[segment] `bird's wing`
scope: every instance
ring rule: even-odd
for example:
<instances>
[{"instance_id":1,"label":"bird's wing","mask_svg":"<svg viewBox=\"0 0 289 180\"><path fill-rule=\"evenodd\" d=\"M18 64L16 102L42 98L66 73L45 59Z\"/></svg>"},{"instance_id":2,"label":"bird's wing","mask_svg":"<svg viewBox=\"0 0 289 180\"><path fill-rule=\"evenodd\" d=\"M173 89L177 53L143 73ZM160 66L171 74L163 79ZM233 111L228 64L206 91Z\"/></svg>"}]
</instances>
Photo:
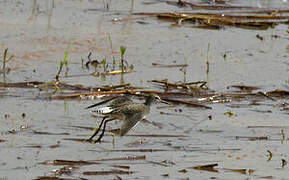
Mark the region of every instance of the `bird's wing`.
<instances>
[{"instance_id":1,"label":"bird's wing","mask_svg":"<svg viewBox=\"0 0 289 180\"><path fill-rule=\"evenodd\" d=\"M125 120L124 118L123 123L120 130L120 136L122 136L126 134L132 127L136 125L136 123L143 119L143 109L146 108L144 104L135 104L137 103L129 105L128 106L124 106L121 111L125 114Z\"/></svg>"},{"instance_id":2,"label":"bird's wing","mask_svg":"<svg viewBox=\"0 0 289 180\"><path fill-rule=\"evenodd\" d=\"M125 96L117 98L112 101L110 101L112 102L108 105L113 108L117 108L122 106L126 104L129 104L133 102L132 100Z\"/></svg>"},{"instance_id":3,"label":"bird's wing","mask_svg":"<svg viewBox=\"0 0 289 180\"><path fill-rule=\"evenodd\" d=\"M93 114L100 114L104 115L109 113L113 111L114 110L110 107L101 107L103 108L99 108L94 110L89 111Z\"/></svg>"},{"instance_id":4,"label":"bird's wing","mask_svg":"<svg viewBox=\"0 0 289 180\"><path fill-rule=\"evenodd\" d=\"M108 99L100 102L87 107L84 109L89 109L97 106L102 105L111 101L119 97L114 97L109 99Z\"/></svg>"},{"instance_id":5,"label":"bird's wing","mask_svg":"<svg viewBox=\"0 0 289 180\"><path fill-rule=\"evenodd\" d=\"M131 99L129 97L125 96L116 96L100 102L87 107L84 109L89 109L94 107L102 105L107 103L110 102L109 107L115 108L126 102L131 102Z\"/></svg>"},{"instance_id":6,"label":"bird's wing","mask_svg":"<svg viewBox=\"0 0 289 180\"><path fill-rule=\"evenodd\" d=\"M134 117L133 115L131 119L128 119L124 120L120 129L120 136L122 136L126 134L129 130L137 124L137 122L139 122L142 118L141 114L139 113L137 114L134 115Z\"/></svg>"}]
</instances>

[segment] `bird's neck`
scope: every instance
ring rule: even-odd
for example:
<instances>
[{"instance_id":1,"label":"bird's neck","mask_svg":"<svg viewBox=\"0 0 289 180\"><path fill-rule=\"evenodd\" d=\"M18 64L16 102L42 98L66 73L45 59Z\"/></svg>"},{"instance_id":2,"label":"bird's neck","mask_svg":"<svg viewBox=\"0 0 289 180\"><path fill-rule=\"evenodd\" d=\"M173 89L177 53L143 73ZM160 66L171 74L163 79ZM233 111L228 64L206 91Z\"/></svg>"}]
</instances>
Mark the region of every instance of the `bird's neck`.
<instances>
[{"instance_id":1,"label":"bird's neck","mask_svg":"<svg viewBox=\"0 0 289 180\"><path fill-rule=\"evenodd\" d=\"M152 102L153 98L152 96L148 96L144 104L147 106L150 106Z\"/></svg>"}]
</instances>

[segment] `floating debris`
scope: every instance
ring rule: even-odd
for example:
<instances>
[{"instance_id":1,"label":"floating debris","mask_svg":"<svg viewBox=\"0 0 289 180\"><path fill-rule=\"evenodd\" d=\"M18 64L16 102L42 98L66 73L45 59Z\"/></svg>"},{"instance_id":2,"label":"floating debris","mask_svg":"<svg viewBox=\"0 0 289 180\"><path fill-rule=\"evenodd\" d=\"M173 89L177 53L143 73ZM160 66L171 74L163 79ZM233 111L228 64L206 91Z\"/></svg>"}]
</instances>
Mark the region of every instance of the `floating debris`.
<instances>
[{"instance_id":1,"label":"floating debris","mask_svg":"<svg viewBox=\"0 0 289 180\"><path fill-rule=\"evenodd\" d=\"M70 135L70 133L58 133L48 132L33 130L32 128L32 132L33 134L44 135Z\"/></svg>"},{"instance_id":2,"label":"floating debris","mask_svg":"<svg viewBox=\"0 0 289 180\"><path fill-rule=\"evenodd\" d=\"M122 165L112 165L112 167L124 169L130 169L130 166Z\"/></svg>"},{"instance_id":3,"label":"floating debris","mask_svg":"<svg viewBox=\"0 0 289 180\"><path fill-rule=\"evenodd\" d=\"M281 143L282 145L285 139L285 136L284 129L281 129Z\"/></svg>"},{"instance_id":4,"label":"floating debris","mask_svg":"<svg viewBox=\"0 0 289 180\"><path fill-rule=\"evenodd\" d=\"M63 138L63 140L73 141L78 142L85 142L88 140L84 138ZM93 127L92 130L94 129Z\"/></svg>"},{"instance_id":5,"label":"floating debris","mask_svg":"<svg viewBox=\"0 0 289 180\"><path fill-rule=\"evenodd\" d=\"M169 174L167 173L160 175L164 177L169 177Z\"/></svg>"},{"instance_id":6,"label":"floating debris","mask_svg":"<svg viewBox=\"0 0 289 180\"><path fill-rule=\"evenodd\" d=\"M254 171L253 169L238 169L224 168L224 170L228 170L234 172L238 172L238 173L251 175Z\"/></svg>"},{"instance_id":7,"label":"floating debris","mask_svg":"<svg viewBox=\"0 0 289 180\"><path fill-rule=\"evenodd\" d=\"M59 166L63 165L67 165L71 166L74 165L72 166L79 165L84 165L99 164L99 162L92 161L88 161L80 160L79 161L73 160L62 160L59 159L51 161L50 160L38 163L38 164L47 165Z\"/></svg>"},{"instance_id":8,"label":"floating debris","mask_svg":"<svg viewBox=\"0 0 289 180\"><path fill-rule=\"evenodd\" d=\"M145 160L146 158L146 156L129 156L125 157L109 158L105 158L93 160L84 161L86 160L63 160L59 159L50 161L52 160L50 160L38 163L38 164L47 165L51 165L55 166L66 165L72 166L81 165L86 165L99 164L103 161L130 161L141 160Z\"/></svg>"},{"instance_id":9,"label":"floating debris","mask_svg":"<svg viewBox=\"0 0 289 180\"><path fill-rule=\"evenodd\" d=\"M227 115L229 118L233 116L236 116L236 114L231 111L227 111L223 113L225 114L223 115Z\"/></svg>"},{"instance_id":10,"label":"floating debris","mask_svg":"<svg viewBox=\"0 0 289 180\"><path fill-rule=\"evenodd\" d=\"M182 0L178 0L177 2L171 1L162 1L165 2L168 4L175 5L179 7L191 7L193 9L214 9L218 10L227 9L254 9L258 7L246 6L235 6L224 4L226 5L212 4L207 5L203 4L199 4L187 2Z\"/></svg>"},{"instance_id":11,"label":"floating debris","mask_svg":"<svg viewBox=\"0 0 289 180\"><path fill-rule=\"evenodd\" d=\"M282 162L281 165L283 169L287 164L287 161L284 159L282 159Z\"/></svg>"},{"instance_id":12,"label":"floating debris","mask_svg":"<svg viewBox=\"0 0 289 180\"><path fill-rule=\"evenodd\" d=\"M244 136L235 136L235 138L236 140L241 139L246 139L250 141L265 140L269 140L269 137L265 136L256 137Z\"/></svg>"},{"instance_id":13,"label":"floating debris","mask_svg":"<svg viewBox=\"0 0 289 180\"><path fill-rule=\"evenodd\" d=\"M201 81L186 83L173 83L166 80L152 80L151 82L157 83L163 86L165 91L161 91L152 89L137 89L130 86L130 84L125 84L115 85L100 87L86 87L79 85L71 85L59 82L58 86L63 90L65 89L70 90L75 90L79 92L73 93L67 93L61 92L56 95L50 95L50 98L55 99L67 99L84 97L89 96L98 96L102 95L109 96L128 93L139 96L145 96L145 94L154 94L158 95L165 101L170 102L176 104L182 104L187 105L192 107L196 107L208 109L212 108L206 105L208 103L229 103L235 100L241 101L241 99L247 100L248 99L252 99L252 102L256 102L257 99L264 97L273 101L277 101L275 98L289 98L289 92L285 90L276 89L276 90L265 92L260 91L255 93L250 92L248 93L215 93L207 89L206 85L206 81ZM31 82L9 83L0 83L0 87L30 88L40 88L47 82L29 81ZM238 88L252 90L258 87L242 86L237 86ZM189 100L177 99L174 97L192 98L196 98L196 101ZM256 103L252 103L248 105L259 105ZM167 91L170 89L175 90L180 90L178 91ZM50 85L55 89L55 86ZM230 87L235 87L234 85ZM198 86L194 86L198 84ZM118 89L123 88L125 89Z\"/></svg>"},{"instance_id":14,"label":"floating debris","mask_svg":"<svg viewBox=\"0 0 289 180\"><path fill-rule=\"evenodd\" d=\"M104 175L119 174L132 174L136 172L132 171L127 171L115 169L111 169L113 170L101 171L85 171L81 174L86 175Z\"/></svg>"},{"instance_id":15,"label":"floating debris","mask_svg":"<svg viewBox=\"0 0 289 180\"><path fill-rule=\"evenodd\" d=\"M56 148L60 147L60 141L57 141L57 143L49 146L51 148Z\"/></svg>"},{"instance_id":16,"label":"floating debris","mask_svg":"<svg viewBox=\"0 0 289 180\"><path fill-rule=\"evenodd\" d=\"M150 80L152 81L148 81L150 82L162 84L164 86L165 90L168 90L169 88L178 89L180 88L189 90L193 91L208 90L208 87L206 86L207 82L205 81L201 81L185 83L175 82L168 82L168 80ZM196 85L199 84L199 86L193 86L191 85Z\"/></svg>"},{"instance_id":17,"label":"floating debris","mask_svg":"<svg viewBox=\"0 0 289 180\"><path fill-rule=\"evenodd\" d=\"M274 128L283 129L281 128L285 129L283 128L289 129L289 126L264 126L260 125L262 126L247 126L247 128Z\"/></svg>"},{"instance_id":18,"label":"floating debris","mask_svg":"<svg viewBox=\"0 0 289 180\"><path fill-rule=\"evenodd\" d=\"M130 156L124 157L114 158L110 158L98 159L95 161L130 161L141 160L145 160L146 158L146 156L144 155L140 156Z\"/></svg>"},{"instance_id":19,"label":"floating debris","mask_svg":"<svg viewBox=\"0 0 289 180\"><path fill-rule=\"evenodd\" d=\"M269 150L266 151L269 153L267 161L270 161L272 159L273 155L273 153Z\"/></svg>"},{"instance_id":20,"label":"floating debris","mask_svg":"<svg viewBox=\"0 0 289 180\"><path fill-rule=\"evenodd\" d=\"M79 167L71 166L67 166L54 170L53 171L54 175L56 176L60 176L64 174L67 175L71 175L73 170L77 169Z\"/></svg>"},{"instance_id":21,"label":"floating debris","mask_svg":"<svg viewBox=\"0 0 289 180\"><path fill-rule=\"evenodd\" d=\"M81 180L79 179L65 178L63 178L52 176L40 176L32 180Z\"/></svg>"},{"instance_id":22,"label":"floating debris","mask_svg":"<svg viewBox=\"0 0 289 180\"><path fill-rule=\"evenodd\" d=\"M182 173L186 173L189 172L185 169L181 169L183 170L179 170L178 172Z\"/></svg>"},{"instance_id":23,"label":"floating debris","mask_svg":"<svg viewBox=\"0 0 289 180\"><path fill-rule=\"evenodd\" d=\"M218 164L216 163L212 164L210 164L197 166L191 167L192 169L201 170L213 172L218 172L218 170L214 169L217 165L218 167Z\"/></svg>"},{"instance_id":24,"label":"floating debris","mask_svg":"<svg viewBox=\"0 0 289 180\"><path fill-rule=\"evenodd\" d=\"M279 89L275 89L277 90L265 92L263 93L269 96L277 97L282 98L288 98L289 94L289 91Z\"/></svg>"},{"instance_id":25,"label":"floating debris","mask_svg":"<svg viewBox=\"0 0 289 180\"><path fill-rule=\"evenodd\" d=\"M22 147L26 148L42 148L42 146L40 145L27 145Z\"/></svg>"},{"instance_id":26,"label":"floating debris","mask_svg":"<svg viewBox=\"0 0 289 180\"><path fill-rule=\"evenodd\" d=\"M207 5L193 4L185 1L171 2L167 1L171 4L181 5L181 7L186 6L190 6L195 11L189 12L160 12L162 13L154 12L143 12L133 13L133 15L149 16L156 17L162 20L175 21L177 26L187 23L196 24L192 27L196 28L219 29L225 26L232 26L240 28L248 29L252 29L265 30L276 25L281 23L285 24L289 23L288 16L283 14L289 13L289 9L261 9L257 7L233 6L223 6ZM217 10L220 12L211 11L213 12L201 12L203 11L196 12L195 9L204 9ZM258 10L244 11L239 11L240 8L247 9L256 9ZM227 9L232 9L231 11L227 11ZM265 15L259 15L263 13Z\"/></svg>"},{"instance_id":27,"label":"floating debris","mask_svg":"<svg viewBox=\"0 0 289 180\"><path fill-rule=\"evenodd\" d=\"M176 134L178 135L172 134L129 134L125 136L127 136L143 137L161 137L168 138L166 137L174 138L185 137L189 137L186 135L180 135Z\"/></svg>"},{"instance_id":28,"label":"floating debris","mask_svg":"<svg viewBox=\"0 0 289 180\"><path fill-rule=\"evenodd\" d=\"M251 92L251 91L255 90L260 89L260 88L256 86L252 86L240 85L230 85L232 86L227 86L227 89L231 88L235 88L240 90L241 91Z\"/></svg>"},{"instance_id":29,"label":"floating debris","mask_svg":"<svg viewBox=\"0 0 289 180\"><path fill-rule=\"evenodd\" d=\"M176 151L193 152L204 152L221 151L238 151L242 150L238 148L224 149L220 148L204 149L184 149L180 148L176 149L161 149L153 148L155 149L149 148L147 149L120 149L104 150L106 151L100 150L91 150L89 151L100 152L132 152L159 152L172 151Z\"/></svg>"},{"instance_id":30,"label":"floating debris","mask_svg":"<svg viewBox=\"0 0 289 180\"><path fill-rule=\"evenodd\" d=\"M174 64L168 65L156 63L152 63L153 68L154 67L163 68L167 68L182 67L186 67L189 65L187 64Z\"/></svg>"}]
</instances>

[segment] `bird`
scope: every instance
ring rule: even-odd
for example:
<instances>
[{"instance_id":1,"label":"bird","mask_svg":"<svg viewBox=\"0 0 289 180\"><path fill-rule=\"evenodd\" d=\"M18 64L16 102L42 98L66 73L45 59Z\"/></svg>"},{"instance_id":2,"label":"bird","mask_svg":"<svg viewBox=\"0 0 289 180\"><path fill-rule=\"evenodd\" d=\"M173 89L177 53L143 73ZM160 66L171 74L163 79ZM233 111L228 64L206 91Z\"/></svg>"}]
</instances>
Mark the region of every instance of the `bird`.
<instances>
[{"instance_id":1,"label":"bird","mask_svg":"<svg viewBox=\"0 0 289 180\"><path fill-rule=\"evenodd\" d=\"M107 123L114 120L120 120L123 122L122 123L119 134L121 136L123 136L133 127L140 121L146 117L149 114L150 110L150 106L155 99L161 99L158 97L156 97L152 95L148 95L144 103L139 103L132 101L129 97L125 96L118 97L110 99L103 103L101 102L101 105L110 101L109 105L105 107L99 108L90 112L94 113L104 115L99 127L95 132L88 140L90 142L92 141L93 137L97 135L97 134L100 130L102 125L103 125L102 133L100 135L97 140L93 141L94 142L101 142L102 137L103 137L106 126ZM97 103L86 108L91 108L96 106L100 104L100 103Z\"/></svg>"}]
</instances>

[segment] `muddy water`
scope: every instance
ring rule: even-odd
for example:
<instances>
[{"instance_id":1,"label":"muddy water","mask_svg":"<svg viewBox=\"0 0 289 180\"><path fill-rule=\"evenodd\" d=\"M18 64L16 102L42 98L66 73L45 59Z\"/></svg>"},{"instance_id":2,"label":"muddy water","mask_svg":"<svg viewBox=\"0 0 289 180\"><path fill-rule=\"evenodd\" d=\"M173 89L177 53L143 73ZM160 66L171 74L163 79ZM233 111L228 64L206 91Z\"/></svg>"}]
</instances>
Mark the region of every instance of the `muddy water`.
<instances>
[{"instance_id":1,"label":"muddy water","mask_svg":"<svg viewBox=\"0 0 289 180\"><path fill-rule=\"evenodd\" d=\"M212 104L210 110L179 106L164 108L162 104L154 104L148 119L159 125L141 122L123 138L117 137L113 146L111 136L105 136L102 144L93 144L67 140L73 138L87 138L93 131L80 127L95 127L98 119L92 117L84 108L99 100L51 100L45 96L46 92L32 89L1 88L0 137L0 168L0 179L32 179L42 176L54 176L56 171L65 165L54 166L39 163L59 159L76 161L145 156L145 159L135 160L120 160L100 161L96 164L82 166L76 165L72 172L56 176L64 178L113 179L120 177L124 179L174 179L181 178L206 179L210 178L227 179L263 178L288 179L288 166L282 167L282 160L288 161L288 143L286 139L289 133L288 111L282 111L281 103L289 101L285 99L271 100L265 98L260 101L258 106L246 106L251 100L224 104ZM100 59L113 56L119 57L119 46L126 46L125 60L134 65L134 73L124 75L124 82L140 87L155 88L148 80L157 79L167 79L171 81L183 81L184 73L178 68L163 68L153 67L151 63L170 64L188 64L186 78L188 82L204 80L208 81L209 88L218 92L227 92L227 86L239 84L259 86L261 91L288 88L288 25L281 24L272 29L261 31L226 27L220 30L208 30L185 27L172 27L170 22L163 21L149 17L128 22L111 22L115 18L131 17L130 12L190 11L189 7L184 9L164 3L145 4L136 1L132 10L130 1L108 1L110 9L106 10L102 1L65 1L55 0L52 8L52 1L15 1L0 1L0 34L1 58L5 48L9 48L9 54L16 57L6 64L11 70L6 76L6 82L39 81L48 81L53 80L65 50L68 49L69 72L67 77L60 77L61 82L91 86L115 85L120 83L120 75L109 76L105 78L89 76L93 69L88 70L82 67L81 58L85 59L89 52L93 52L93 58ZM288 1L231 1L231 5L244 5L268 8L289 8ZM89 171L107 171L113 169L131 171L131 174L86 175L82 173ZM190 167L217 163L216 172L197 170ZM206 72L206 63L208 44L210 44L209 54L210 68L207 76ZM247 174L235 172L227 169L247 169ZM165 137L141 137L147 134L165 135ZM117 165L128 165L131 169L113 167ZM137 149L155 150L151 152L138 152ZM281 129L284 133L286 141L281 141L282 137ZM263 41L256 38L257 33L263 37ZM233 111L232 117L223 113ZM112 37L112 51L108 36ZM120 124L111 123L112 129ZM271 160L267 149L273 154ZM272 35L277 35L282 38L273 38ZM161 112L170 113L170 115L161 114ZM143 144L134 145L135 141ZM264 137L260 141L256 137ZM179 172L185 168L187 172ZM211 115L212 119L207 118Z\"/></svg>"}]
</instances>

